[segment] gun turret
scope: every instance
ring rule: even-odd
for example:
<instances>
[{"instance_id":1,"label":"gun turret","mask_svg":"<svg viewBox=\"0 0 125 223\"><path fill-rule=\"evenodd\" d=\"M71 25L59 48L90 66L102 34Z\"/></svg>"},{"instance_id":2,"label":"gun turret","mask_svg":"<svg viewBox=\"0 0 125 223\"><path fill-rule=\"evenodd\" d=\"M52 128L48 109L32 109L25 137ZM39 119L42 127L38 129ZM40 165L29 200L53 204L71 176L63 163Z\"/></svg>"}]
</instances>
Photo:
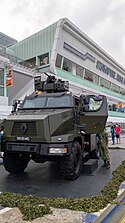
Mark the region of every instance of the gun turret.
<instances>
[{"instance_id":1,"label":"gun turret","mask_svg":"<svg viewBox=\"0 0 125 223\"><path fill-rule=\"evenodd\" d=\"M53 75L49 75L46 73L44 73L47 77L46 81L41 81L41 76L37 76L34 78L35 84L35 91L45 91L49 93L62 92L68 91L69 89L69 83L68 81L64 81L60 79L58 79Z\"/></svg>"}]
</instances>

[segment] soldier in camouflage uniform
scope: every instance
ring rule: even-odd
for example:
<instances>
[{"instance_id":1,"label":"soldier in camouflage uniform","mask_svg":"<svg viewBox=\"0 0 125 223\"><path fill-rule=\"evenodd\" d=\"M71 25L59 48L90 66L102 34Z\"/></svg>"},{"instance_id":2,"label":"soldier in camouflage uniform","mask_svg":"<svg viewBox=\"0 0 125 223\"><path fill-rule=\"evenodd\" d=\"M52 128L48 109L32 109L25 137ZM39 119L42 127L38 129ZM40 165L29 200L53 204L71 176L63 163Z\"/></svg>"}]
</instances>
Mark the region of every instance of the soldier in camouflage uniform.
<instances>
[{"instance_id":1,"label":"soldier in camouflage uniform","mask_svg":"<svg viewBox=\"0 0 125 223\"><path fill-rule=\"evenodd\" d=\"M108 132L107 134L106 129L104 129L103 133L99 134L98 133L99 145L99 149L101 156L101 157L104 162L105 163L101 166L103 167L110 168L110 161L108 149Z\"/></svg>"}]
</instances>

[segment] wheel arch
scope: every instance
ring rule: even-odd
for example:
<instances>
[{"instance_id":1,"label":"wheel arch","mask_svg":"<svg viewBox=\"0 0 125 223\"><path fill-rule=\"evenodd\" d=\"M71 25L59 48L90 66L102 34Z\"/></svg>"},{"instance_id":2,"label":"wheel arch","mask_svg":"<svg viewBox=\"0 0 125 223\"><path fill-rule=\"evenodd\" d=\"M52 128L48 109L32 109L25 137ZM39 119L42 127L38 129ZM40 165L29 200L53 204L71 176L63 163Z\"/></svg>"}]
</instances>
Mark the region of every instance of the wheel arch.
<instances>
[{"instance_id":1,"label":"wheel arch","mask_svg":"<svg viewBox=\"0 0 125 223\"><path fill-rule=\"evenodd\" d=\"M82 149L82 138L80 137L75 137L73 141L75 142L75 141L79 143Z\"/></svg>"}]
</instances>

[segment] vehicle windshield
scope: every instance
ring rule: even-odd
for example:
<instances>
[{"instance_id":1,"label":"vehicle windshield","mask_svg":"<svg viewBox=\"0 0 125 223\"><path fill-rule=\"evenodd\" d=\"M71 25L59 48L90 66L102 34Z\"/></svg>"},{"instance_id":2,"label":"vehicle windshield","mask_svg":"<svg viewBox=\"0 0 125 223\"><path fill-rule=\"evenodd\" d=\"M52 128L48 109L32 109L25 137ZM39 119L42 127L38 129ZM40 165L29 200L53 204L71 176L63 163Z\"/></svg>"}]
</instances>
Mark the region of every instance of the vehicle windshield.
<instances>
[{"instance_id":1,"label":"vehicle windshield","mask_svg":"<svg viewBox=\"0 0 125 223\"><path fill-rule=\"evenodd\" d=\"M53 108L57 107L55 108L66 107L71 107L71 103L69 95L65 96L64 94L64 96L54 97L55 96L47 97L43 97L45 96L39 97L29 98L27 97L24 101L24 103L23 103L21 108L23 109L27 108L25 109L37 108L35 109L40 108Z\"/></svg>"},{"instance_id":2,"label":"vehicle windshield","mask_svg":"<svg viewBox=\"0 0 125 223\"><path fill-rule=\"evenodd\" d=\"M39 98L35 97L37 98L27 98L24 103L23 106L23 108L41 108L45 107L45 103L46 99L45 97L39 97L41 98L37 97Z\"/></svg>"}]
</instances>

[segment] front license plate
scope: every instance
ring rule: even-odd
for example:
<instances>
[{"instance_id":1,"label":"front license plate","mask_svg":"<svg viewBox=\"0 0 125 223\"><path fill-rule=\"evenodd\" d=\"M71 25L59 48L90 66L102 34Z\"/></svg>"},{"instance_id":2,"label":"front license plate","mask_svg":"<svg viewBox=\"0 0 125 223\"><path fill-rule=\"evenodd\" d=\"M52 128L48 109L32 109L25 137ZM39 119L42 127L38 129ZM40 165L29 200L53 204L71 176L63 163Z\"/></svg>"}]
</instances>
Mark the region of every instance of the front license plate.
<instances>
[{"instance_id":1,"label":"front license plate","mask_svg":"<svg viewBox=\"0 0 125 223\"><path fill-rule=\"evenodd\" d=\"M23 137L16 137L16 140L19 141L30 141L30 137L25 137L21 136Z\"/></svg>"}]
</instances>

